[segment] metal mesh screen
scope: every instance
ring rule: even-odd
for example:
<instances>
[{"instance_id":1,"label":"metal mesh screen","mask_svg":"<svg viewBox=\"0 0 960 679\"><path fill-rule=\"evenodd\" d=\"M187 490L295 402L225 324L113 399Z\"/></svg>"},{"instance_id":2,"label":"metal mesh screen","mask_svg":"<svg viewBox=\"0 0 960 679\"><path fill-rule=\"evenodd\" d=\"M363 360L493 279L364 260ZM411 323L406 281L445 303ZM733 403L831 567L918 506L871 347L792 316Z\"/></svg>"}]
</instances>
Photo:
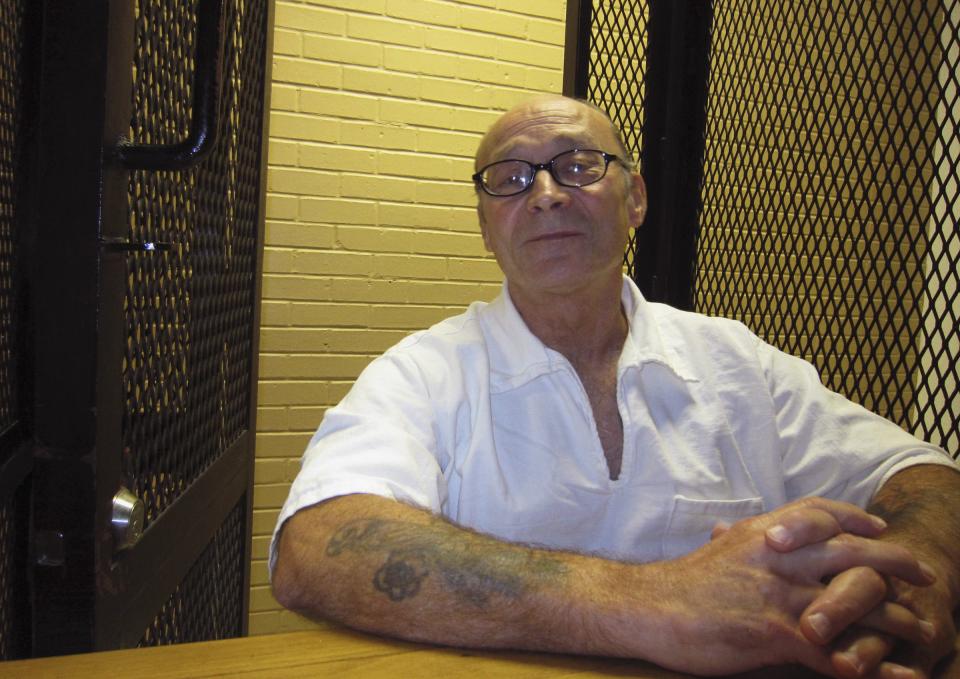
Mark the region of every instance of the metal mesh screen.
<instances>
[{"instance_id":1,"label":"metal mesh screen","mask_svg":"<svg viewBox=\"0 0 960 679\"><path fill-rule=\"evenodd\" d=\"M14 634L15 610L13 598L15 593L13 580L18 567L15 560L16 550L16 542L15 537L16 529L15 518L12 506L8 501L3 501L0 505L0 661L12 659L14 655L11 646L11 640Z\"/></svg>"},{"instance_id":2,"label":"metal mesh screen","mask_svg":"<svg viewBox=\"0 0 960 679\"><path fill-rule=\"evenodd\" d=\"M622 132L624 144L636 163L640 163L642 145L643 107L646 67L645 55L646 51L648 10L645 2L629 0L595 0L592 11L590 31L590 69L586 98L604 109ZM625 255L625 263L628 269L632 268L636 244L632 239Z\"/></svg>"},{"instance_id":3,"label":"metal mesh screen","mask_svg":"<svg viewBox=\"0 0 960 679\"><path fill-rule=\"evenodd\" d=\"M12 496L0 499L0 661L22 658L29 654L30 608L27 596L27 586L25 562L28 507L27 502L30 485L27 481L21 485Z\"/></svg>"},{"instance_id":4,"label":"metal mesh screen","mask_svg":"<svg viewBox=\"0 0 960 679\"><path fill-rule=\"evenodd\" d=\"M9 428L17 419L17 390L18 381L15 346L17 333L15 290L15 265L16 229L14 219L17 185L16 162L20 116L18 104L21 78L20 57L22 50L22 25L24 9L22 0L1 0L0 5L0 434Z\"/></svg>"},{"instance_id":5,"label":"metal mesh screen","mask_svg":"<svg viewBox=\"0 0 960 679\"><path fill-rule=\"evenodd\" d=\"M266 44L266 1L232 0L227 2L227 39L219 141L213 153L197 167L188 171L132 172L128 197L130 241L168 243L170 249L129 256L125 305L128 330L123 372L126 409L123 469L131 488L146 504L146 526L156 519L194 480L248 428L256 261L263 67ZM186 137L190 125L196 2L138 1L134 77L134 115L130 136L135 143L170 144Z\"/></svg>"},{"instance_id":6,"label":"metal mesh screen","mask_svg":"<svg viewBox=\"0 0 960 679\"><path fill-rule=\"evenodd\" d=\"M243 593L243 555L245 516L245 506L242 501L230 512L212 540L168 599L144 634L137 646L152 646L236 637L242 634Z\"/></svg>"},{"instance_id":7,"label":"metal mesh screen","mask_svg":"<svg viewBox=\"0 0 960 679\"><path fill-rule=\"evenodd\" d=\"M19 380L16 352L18 337L16 266L17 231L15 219L19 174L16 163L20 141L20 99L22 68L24 0L1 0L0 5L0 439L9 444L11 436L6 436L21 417L19 410ZM0 661L21 657L25 651L23 639L29 624L29 610L24 599L25 552L22 540L25 530L26 508L22 500L28 484L22 484L11 495L0 494ZM0 449L0 469L15 450Z\"/></svg>"},{"instance_id":8,"label":"metal mesh screen","mask_svg":"<svg viewBox=\"0 0 960 679\"><path fill-rule=\"evenodd\" d=\"M16 615L16 609L14 600L17 568L16 557L16 518L12 502L5 500L0 505L0 660L8 660L15 657L12 641L15 633Z\"/></svg>"},{"instance_id":9,"label":"metal mesh screen","mask_svg":"<svg viewBox=\"0 0 960 679\"><path fill-rule=\"evenodd\" d=\"M695 306L701 312L740 318L770 342L817 365L827 385L955 454L960 450L960 274L960 94L960 0L810 3L793 0L718 0L715 4L702 219L696 267Z\"/></svg>"},{"instance_id":10,"label":"metal mesh screen","mask_svg":"<svg viewBox=\"0 0 960 679\"><path fill-rule=\"evenodd\" d=\"M955 454L960 451L960 276L956 273L960 262L960 94L960 0L829 4L738 0L714 0L703 192L694 281L694 307L701 312L740 318L771 343L813 362L829 386ZM589 99L603 106L625 130L629 148L639 157L649 25L649 2L596 0L592 3ZM626 252L626 266L636 276L636 242Z\"/></svg>"}]
</instances>

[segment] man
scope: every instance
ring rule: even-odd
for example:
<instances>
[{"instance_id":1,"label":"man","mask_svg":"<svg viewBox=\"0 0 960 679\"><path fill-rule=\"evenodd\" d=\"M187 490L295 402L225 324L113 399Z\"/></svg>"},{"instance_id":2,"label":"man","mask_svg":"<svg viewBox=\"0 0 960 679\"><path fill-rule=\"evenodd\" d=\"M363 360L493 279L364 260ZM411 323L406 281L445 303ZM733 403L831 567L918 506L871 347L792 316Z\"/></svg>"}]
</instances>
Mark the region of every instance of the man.
<instances>
[{"instance_id":1,"label":"man","mask_svg":"<svg viewBox=\"0 0 960 679\"><path fill-rule=\"evenodd\" d=\"M643 180L632 168L615 127L599 109L564 97L546 96L527 101L502 116L484 136L476 157L479 219L484 241L506 275L502 296L401 342L367 367L344 402L329 412L311 443L278 524L270 557L277 600L294 610L379 633L443 644L637 657L680 670L711 675L794 661L833 676L923 677L954 643L952 612L960 600L960 476L943 452L822 388L811 367L764 344L737 322L702 317L646 302L620 269L629 231L642 221L647 205Z\"/></svg>"}]
</instances>

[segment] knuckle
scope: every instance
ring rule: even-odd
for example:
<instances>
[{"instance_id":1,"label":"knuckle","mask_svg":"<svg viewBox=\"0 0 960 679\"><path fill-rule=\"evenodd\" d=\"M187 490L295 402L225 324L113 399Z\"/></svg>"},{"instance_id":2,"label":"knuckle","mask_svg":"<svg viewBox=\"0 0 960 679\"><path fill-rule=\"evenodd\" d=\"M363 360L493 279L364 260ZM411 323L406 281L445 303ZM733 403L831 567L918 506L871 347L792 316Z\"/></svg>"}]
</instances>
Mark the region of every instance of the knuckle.
<instances>
[{"instance_id":1,"label":"knuckle","mask_svg":"<svg viewBox=\"0 0 960 679\"><path fill-rule=\"evenodd\" d=\"M815 496L808 496L797 500L789 506L805 509L816 508L824 508L826 502L823 498Z\"/></svg>"},{"instance_id":2,"label":"knuckle","mask_svg":"<svg viewBox=\"0 0 960 679\"><path fill-rule=\"evenodd\" d=\"M879 597L884 597L887 593L887 580L875 570L868 567L859 567L857 571L865 586L869 587L872 592Z\"/></svg>"},{"instance_id":3,"label":"knuckle","mask_svg":"<svg viewBox=\"0 0 960 679\"><path fill-rule=\"evenodd\" d=\"M862 539L849 533L844 532L835 536L832 541L837 545L848 551L859 551L862 547Z\"/></svg>"}]
</instances>

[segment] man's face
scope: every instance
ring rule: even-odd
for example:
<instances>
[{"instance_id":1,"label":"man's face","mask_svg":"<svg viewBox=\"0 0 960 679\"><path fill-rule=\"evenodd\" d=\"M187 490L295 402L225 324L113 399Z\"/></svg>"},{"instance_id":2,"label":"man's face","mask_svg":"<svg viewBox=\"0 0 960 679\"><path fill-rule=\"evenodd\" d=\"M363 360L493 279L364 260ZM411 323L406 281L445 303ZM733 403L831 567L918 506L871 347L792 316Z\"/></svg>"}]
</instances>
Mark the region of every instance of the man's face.
<instances>
[{"instance_id":1,"label":"man's face","mask_svg":"<svg viewBox=\"0 0 960 679\"><path fill-rule=\"evenodd\" d=\"M646 208L645 188L641 177L618 163L611 163L604 178L596 183L579 188L560 186L546 170L538 172L531 187L524 193L508 197L494 197L481 192L479 196L478 215L486 248L494 254L507 279L512 295L535 295L542 292L569 294L599 281L619 283L623 257L631 228L640 223ZM537 99L510 111L495 123L482 142L477 157L477 169L493 162L510 158L542 163L561 153L575 148L596 149L617 154L619 146L609 123L602 114L578 102L557 97Z\"/></svg>"}]
</instances>

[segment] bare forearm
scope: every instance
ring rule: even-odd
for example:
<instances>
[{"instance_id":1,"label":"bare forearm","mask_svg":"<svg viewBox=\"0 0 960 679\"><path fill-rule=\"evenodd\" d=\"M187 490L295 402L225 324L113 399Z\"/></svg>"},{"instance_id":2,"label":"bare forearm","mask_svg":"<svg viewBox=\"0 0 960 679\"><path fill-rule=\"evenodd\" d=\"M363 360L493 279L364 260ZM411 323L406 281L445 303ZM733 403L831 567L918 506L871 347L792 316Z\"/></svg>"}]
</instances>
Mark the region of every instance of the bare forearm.
<instances>
[{"instance_id":1,"label":"bare forearm","mask_svg":"<svg viewBox=\"0 0 960 679\"><path fill-rule=\"evenodd\" d=\"M613 599L596 580L609 578L609 571L628 566L577 555L529 548L498 541L453 525L420 510L375 496L345 496L297 513L284 527L273 585L280 602L307 615L332 619L360 629L417 640L461 646L515 648L618 655L625 653L604 630L604 598ZM615 601L609 601L611 618L615 616ZM578 602L589 602L590 616Z\"/></svg>"},{"instance_id":2,"label":"bare forearm","mask_svg":"<svg viewBox=\"0 0 960 679\"><path fill-rule=\"evenodd\" d=\"M459 646L526 649L640 658L683 671L698 673L728 673L769 665L799 662L821 672L830 667L826 651L806 640L798 628L798 616L814 597L828 568L864 565L914 581L921 579L916 562L908 551L861 538L801 548L786 556L767 547L767 531L798 513L835 534L846 529L871 536L878 529L869 516L854 506L815 498L790 504L771 513L740 522L698 551L675 561L633 565L579 554L536 549L504 542L463 529L417 509L371 495L344 496L298 512L283 527L274 579L275 594L281 603L306 615L331 619L364 630L410 639Z\"/></svg>"},{"instance_id":3,"label":"bare forearm","mask_svg":"<svg viewBox=\"0 0 960 679\"><path fill-rule=\"evenodd\" d=\"M952 609L960 605L960 473L948 467L933 465L919 465L900 472L890 479L877 493L868 511L885 519L890 525L883 538L905 545L934 567L941 581L942 592L949 595Z\"/></svg>"}]
</instances>

